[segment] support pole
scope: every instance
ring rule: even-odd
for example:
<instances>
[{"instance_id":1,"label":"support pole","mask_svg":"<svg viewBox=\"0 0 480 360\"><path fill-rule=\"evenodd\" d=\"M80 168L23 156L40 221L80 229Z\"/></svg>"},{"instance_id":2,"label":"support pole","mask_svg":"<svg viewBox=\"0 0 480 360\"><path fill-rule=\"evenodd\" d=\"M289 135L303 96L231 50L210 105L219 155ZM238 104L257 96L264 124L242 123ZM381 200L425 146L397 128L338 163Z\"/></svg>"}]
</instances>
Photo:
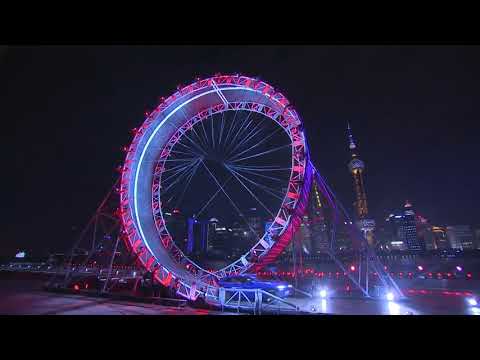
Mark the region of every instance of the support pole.
<instances>
[{"instance_id":1,"label":"support pole","mask_svg":"<svg viewBox=\"0 0 480 360\"><path fill-rule=\"evenodd\" d=\"M119 242L120 238L120 236L117 236L116 242L115 245L114 250L111 257L108 272L107 277L105 281L105 283L103 287L102 292L105 293L107 288L108 283L110 279L114 260Z\"/></svg>"},{"instance_id":2,"label":"support pole","mask_svg":"<svg viewBox=\"0 0 480 360\"><path fill-rule=\"evenodd\" d=\"M90 252L91 251L92 254L95 251L96 241L97 227L98 217L95 217L93 233L92 244Z\"/></svg>"},{"instance_id":3,"label":"support pole","mask_svg":"<svg viewBox=\"0 0 480 360\"><path fill-rule=\"evenodd\" d=\"M366 291L369 297L369 255L367 251L366 258Z\"/></svg>"},{"instance_id":4,"label":"support pole","mask_svg":"<svg viewBox=\"0 0 480 360\"><path fill-rule=\"evenodd\" d=\"M359 284L363 283L361 281L362 263L363 259L362 255L362 251L360 249L359 256L358 273L358 282Z\"/></svg>"},{"instance_id":5,"label":"support pole","mask_svg":"<svg viewBox=\"0 0 480 360\"><path fill-rule=\"evenodd\" d=\"M292 227L292 250L293 262L293 266L295 282L295 288L297 288L297 275L296 258L295 233L293 230L293 225Z\"/></svg>"}]
</instances>

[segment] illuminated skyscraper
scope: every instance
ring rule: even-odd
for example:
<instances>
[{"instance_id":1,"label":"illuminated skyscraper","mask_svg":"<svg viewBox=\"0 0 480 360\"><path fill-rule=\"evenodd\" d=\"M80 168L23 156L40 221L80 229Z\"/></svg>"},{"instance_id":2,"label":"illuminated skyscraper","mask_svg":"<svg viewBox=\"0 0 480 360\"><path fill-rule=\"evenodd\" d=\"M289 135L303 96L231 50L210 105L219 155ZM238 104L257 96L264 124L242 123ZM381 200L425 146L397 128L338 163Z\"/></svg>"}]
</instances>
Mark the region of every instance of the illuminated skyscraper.
<instances>
[{"instance_id":1,"label":"illuminated skyscraper","mask_svg":"<svg viewBox=\"0 0 480 360\"><path fill-rule=\"evenodd\" d=\"M356 221L357 224L363 233L370 245L374 244L373 232L375 228L375 221L368 218L368 210L366 193L365 189L363 173L365 169L365 165L363 161L358 158L357 151L357 147L353 139L353 138L349 123L347 129L348 134L349 148L350 149L352 158L348 165L350 171L353 177L354 184L355 198L354 205Z\"/></svg>"},{"instance_id":2,"label":"illuminated skyscraper","mask_svg":"<svg viewBox=\"0 0 480 360\"><path fill-rule=\"evenodd\" d=\"M388 236L387 234L387 249L392 250L406 250L408 249L405 238L404 224L404 216L403 212L399 211L394 211L396 212L391 214L386 220Z\"/></svg>"},{"instance_id":3,"label":"illuminated skyscraper","mask_svg":"<svg viewBox=\"0 0 480 360\"><path fill-rule=\"evenodd\" d=\"M402 222L400 229L400 236L407 246L408 250L413 251L417 251L426 250L422 240L417 233L417 222L414 210L412 204L407 200L404 207Z\"/></svg>"},{"instance_id":4,"label":"illuminated skyscraper","mask_svg":"<svg viewBox=\"0 0 480 360\"><path fill-rule=\"evenodd\" d=\"M190 255L193 254L198 256L206 254L208 250L208 246L209 228L210 222L198 220L194 218L188 218L187 223L188 231L187 246L186 253Z\"/></svg>"},{"instance_id":5,"label":"illuminated skyscraper","mask_svg":"<svg viewBox=\"0 0 480 360\"><path fill-rule=\"evenodd\" d=\"M390 249L395 250L423 251L428 250L434 250L439 248L439 246L444 246L444 244L436 244L434 236L436 236L432 229L428 224L428 220L420 215L416 215L413 207L410 201L407 200L404 205L402 210L397 210L386 219L386 221L389 225L391 237L390 245Z\"/></svg>"},{"instance_id":6,"label":"illuminated skyscraper","mask_svg":"<svg viewBox=\"0 0 480 360\"><path fill-rule=\"evenodd\" d=\"M330 246L330 240L328 222L327 224L325 210L322 204L319 191L316 182L313 182L309 206L309 219L311 251L313 253L320 253L328 250Z\"/></svg>"}]
</instances>

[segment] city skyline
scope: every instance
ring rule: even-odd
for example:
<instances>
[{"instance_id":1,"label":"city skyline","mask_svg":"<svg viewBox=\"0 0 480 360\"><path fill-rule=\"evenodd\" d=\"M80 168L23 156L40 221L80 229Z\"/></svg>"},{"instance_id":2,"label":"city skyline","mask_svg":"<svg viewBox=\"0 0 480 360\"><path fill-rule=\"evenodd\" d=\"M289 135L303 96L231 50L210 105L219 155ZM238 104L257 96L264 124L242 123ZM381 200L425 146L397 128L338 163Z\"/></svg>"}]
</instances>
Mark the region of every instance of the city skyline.
<instances>
[{"instance_id":1,"label":"city skyline","mask_svg":"<svg viewBox=\"0 0 480 360\"><path fill-rule=\"evenodd\" d=\"M5 163L6 168L15 169L15 175L6 179L9 188L2 213L6 221L5 240L0 250L7 253L24 248L40 248L36 239L42 235L43 247L68 248L118 175L113 169L123 161L122 147L132 139L129 130L142 122L144 110L157 105L159 96L167 94L176 87L178 79L187 83L197 75L208 75L218 72L239 72L260 76L274 85L279 84L295 105L304 121L313 161L351 212L353 196L344 139L346 122L350 121L366 167L366 187L371 217L381 220L408 198L430 220L437 225L478 224L478 198L473 189L479 178L478 170L471 166L476 161L475 138L479 109L473 101L478 92L475 80L479 74L476 64L480 56L477 47L303 47L190 47L131 48L107 47L16 47L4 51L0 67L2 83L2 118L16 120L6 121L4 132L9 135L22 133L23 143ZM7 152L18 145L17 136L8 136L3 143ZM27 216L23 207L34 199L36 214ZM232 62L231 57L245 60Z\"/></svg>"},{"instance_id":2,"label":"city skyline","mask_svg":"<svg viewBox=\"0 0 480 360\"><path fill-rule=\"evenodd\" d=\"M352 217L357 220L357 225L364 233L369 243L380 250L427 251L442 249L473 249L480 248L480 240L477 236L478 229L471 225L437 224L417 213L410 200L405 200L405 204L390 210L390 215L385 219L378 219L377 221L381 229L375 230L375 220L368 218L368 210L363 173L366 165L361 159L349 122L347 122L346 130L348 147L352 160L348 163L348 168L353 177L353 192L355 196L355 200L352 205ZM315 249L324 251L330 240L325 239L325 245L320 237L324 231L314 228L320 226L325 226L323 220L316 224L314 213L316 209L312 208L310 214L304 216L305 220L303 225L312 225L310 229L303 227L300 233L306 254L315 253ZM225 231L232 231L233 226L243 226L246 235L250 231L244 220L240 217L228 220L214 213L214 215L204 216L200 222L211 222L214 218L217 224L221 224ZM318 203L317 212L321 206L318 192L314 183L312 190L310 205ZM439 247L435 238L435 234L439 229L450 229L444 232L444 241L446 245ZM455 240L456 229L461 229L469 244ZM397 228L385 238L385 228L392 227L391 222L396 224ZM266 223L272 221L271 217L258 215L261 222ZM350 246L346 245L341 241L334 247L350 250ZM228 236L222 241L228 243ZM203 253L208 251L206 246Z\"/></svg>"}]
</instances>

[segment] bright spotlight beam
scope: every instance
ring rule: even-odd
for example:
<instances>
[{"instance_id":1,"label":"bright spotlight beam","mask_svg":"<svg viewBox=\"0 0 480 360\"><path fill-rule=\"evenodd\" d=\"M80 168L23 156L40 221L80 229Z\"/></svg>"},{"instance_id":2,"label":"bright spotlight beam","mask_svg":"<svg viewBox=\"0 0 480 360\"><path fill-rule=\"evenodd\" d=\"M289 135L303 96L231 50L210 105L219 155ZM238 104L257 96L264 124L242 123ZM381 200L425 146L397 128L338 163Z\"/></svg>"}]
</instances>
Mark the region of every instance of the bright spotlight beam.
<instances>
[{"instance_id":1,"label":"bright spotlight beam","mask_svg":"<svg viewBox=\"0 0 480 360\"><path fill-rule=\"evenodd\" d=\"M477 306L478 303L476 299L472 298L468 298L467 301L467 303L471 306Z\"/></svg>"}]
</instances>

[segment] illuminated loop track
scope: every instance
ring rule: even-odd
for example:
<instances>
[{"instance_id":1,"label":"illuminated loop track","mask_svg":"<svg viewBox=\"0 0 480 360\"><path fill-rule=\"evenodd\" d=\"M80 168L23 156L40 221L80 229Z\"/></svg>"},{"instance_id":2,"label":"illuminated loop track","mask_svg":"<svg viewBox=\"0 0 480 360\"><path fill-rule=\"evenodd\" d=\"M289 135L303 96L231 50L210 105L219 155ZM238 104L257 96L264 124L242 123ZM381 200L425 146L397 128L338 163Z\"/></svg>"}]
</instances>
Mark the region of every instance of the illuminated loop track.
<instances>
[{"instance_id":1,"label":"illuminated loop track","mask_svg":"<svg viewBox=\"0 0 480 360\"><path fill-rule=\"evenodd\" d=\"M164 285L176 287L178 294L190 299L195 299L199 296L217 297L217 280L227 275L253 271L273 261L289 243L295 230L299 227L307 202L312 176L305 136L300 118L284 96L267 83L248 77L236 76L218 76L200 80L180 89L161 103L154 111L149 114L141 127L137 129L133 141L128 150L122 173L120 195L124 239L129 249L135 253L144 268L153 272L155 279ZM193 131L196 125L217 114L240 111L259 114L274 121L288 136L291 153L288 181L280 198L281 204L274 214L271 225L252 247L236 260L218 271L210 272L195 263L184 254L175 242L165 224L162 194L168 189L163 185L167 178L166 169L176 145ZM241 182L237 168L231 167L232 173ZM193 165L203 164L200 156ZM222 192L222 184L217 183Z\"/></svg>"}]
</instances>

